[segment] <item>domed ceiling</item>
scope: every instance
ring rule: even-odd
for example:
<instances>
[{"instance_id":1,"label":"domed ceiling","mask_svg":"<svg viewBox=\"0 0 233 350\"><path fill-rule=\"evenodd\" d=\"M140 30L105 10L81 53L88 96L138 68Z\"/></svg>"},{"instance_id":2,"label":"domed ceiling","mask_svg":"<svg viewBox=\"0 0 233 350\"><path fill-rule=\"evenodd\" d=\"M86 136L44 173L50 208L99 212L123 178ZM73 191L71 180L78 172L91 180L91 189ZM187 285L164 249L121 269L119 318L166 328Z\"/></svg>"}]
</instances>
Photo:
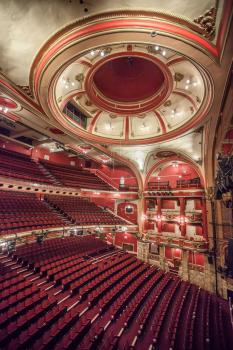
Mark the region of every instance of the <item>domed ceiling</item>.
<instances>
[{"instance_id":1,"label":"domed ceiling","mask_svg":"<svg viewBox=\"0 0 233 350\"><path fill-rule=\"evenodd\" d=\"M208 109L211 98L211 93L206 94L206 90L211 92L211 83L205 71L188 58L172 50L159 45L154 45L142 43L126 43L97 47L93 47L56 72L56 77L50 82L49 93L52 98L48 102L53 115L62 125L71 128L78 136L85 132L85 138L103 143L123 143L127 144L150 143L167 139L179 135L200 122Z\"/></svg>"}]
</instances>

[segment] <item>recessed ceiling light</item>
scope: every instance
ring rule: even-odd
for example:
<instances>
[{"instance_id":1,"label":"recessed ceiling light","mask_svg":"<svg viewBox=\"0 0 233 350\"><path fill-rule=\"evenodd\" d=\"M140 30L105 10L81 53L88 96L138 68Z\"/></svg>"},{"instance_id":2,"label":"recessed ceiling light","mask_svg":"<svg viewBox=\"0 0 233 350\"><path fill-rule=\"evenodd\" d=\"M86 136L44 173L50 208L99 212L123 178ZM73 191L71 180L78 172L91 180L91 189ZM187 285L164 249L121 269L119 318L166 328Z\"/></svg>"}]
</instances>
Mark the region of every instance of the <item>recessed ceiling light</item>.
<instances>
[{"instance_id":1,"label":"recessed ceiling light","mask_svg":"<svg viewBox=\"0 0 233 350\"><path fill-rule=\"evenodd\" d=\"M155 47L156 52L157 51L161 48L157 45Z\"/></svg>"},{"instance_id":2,"label":"recessed ceiling light","mask_svg":"<svg viewBox=\"0 0 233 350\"><path fill-rule=\"evenodd\" d=\"M114 129L113 128L111 124L111 123L112 122L108 123L105 125L105 129L108 130Z\"/></svg>"},{"instance_id":3,"label":"recessed ceiling light","mask_svg":"<svg viewBox=\"0 0 233 350\"><path fill-rule=\"evenodd\" d=\"M101 51L100 55L103 57L105 55L104 51Z\"/></svg>"},{"instance_id":4,"label":"recessed ceiling light","mask_svg":"<svg viewBox=\"0 0 233 350\"><path fill-rule=\"evenodd\" d=\"M89 53L93 56L95 55L95 54L94 50L93 50Z\"/></svg>"},{"instance_id":5,"label":"recessed ceiling light","mask_svg":"<svg viewBox=\"0 0 233 350\"><path fill-rule=\"evenodd\" d=\"M164 49L162 52L163 57L164 56L166 55L166 51Z\"/></svg>"},{"instance_id":6,"label":"recessed ceiling light","mask_svg":"<svg viewBox=\"0 0 233 350\"><path fill-rule=\"evenodd\" d=\"M7 107L1 106L0 107L0 111L4 111L2 112L7 113L9 109Z\"/></svg>"}]
</instances>

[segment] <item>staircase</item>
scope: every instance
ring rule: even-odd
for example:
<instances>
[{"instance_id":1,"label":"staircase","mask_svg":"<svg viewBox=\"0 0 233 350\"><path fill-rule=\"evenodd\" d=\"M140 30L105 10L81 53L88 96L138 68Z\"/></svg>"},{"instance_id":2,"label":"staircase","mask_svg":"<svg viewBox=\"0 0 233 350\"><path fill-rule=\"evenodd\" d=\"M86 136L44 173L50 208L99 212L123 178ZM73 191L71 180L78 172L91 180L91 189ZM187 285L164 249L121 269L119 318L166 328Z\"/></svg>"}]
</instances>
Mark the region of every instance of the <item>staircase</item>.
<instances>
[{"instance_id":1,"label":"staircase","mask_svg":"<svg viewBox=\"0 0 233 350\"><path fill-rule=\"evenodd\" d=\"M125 221L125 225L136 225L126 219L116 214L108 208L105 209L105 210L112 214L114 216L122 220L123 221Z\"/></svg>"},{"instance_id":2,"label":"staircase","mask_svg":"<svg viewBox=\"0 0 233 350\"><path fill-rule=\"evenodd\" d=\"M55 176L50 173L50 172L45 166L38 162L37 164L42 173L49 179L50 179L53 184L54 185L59 186L63 186L63 185Z\"/></svg>"},{"instance_id":3,"label":"staircase","mask_svg":"<svg viewBox=\"0 0 233 350\"><path fill-rule=\"evenodd\" d=\"M65 226L69 226L74 224L74 221L68 214L64 212L58 207L52 203L47 200L49 199L45 199L44 202L50 210L51 210L63 221Z\"/></svg>"},{"instance_id":4,"label":"staircase","mask_svg":"<svg viewBox=\"0 0 233 350\"><path fill-rule=\"evenodd\" d=\"M117 186L114 182L110 177L99 170L97 169L88 169L90 172L94 174L98 177L103 181L113 188L113 190L117 190L117 191L119 190Z\"/></svg>"}]
</instances>

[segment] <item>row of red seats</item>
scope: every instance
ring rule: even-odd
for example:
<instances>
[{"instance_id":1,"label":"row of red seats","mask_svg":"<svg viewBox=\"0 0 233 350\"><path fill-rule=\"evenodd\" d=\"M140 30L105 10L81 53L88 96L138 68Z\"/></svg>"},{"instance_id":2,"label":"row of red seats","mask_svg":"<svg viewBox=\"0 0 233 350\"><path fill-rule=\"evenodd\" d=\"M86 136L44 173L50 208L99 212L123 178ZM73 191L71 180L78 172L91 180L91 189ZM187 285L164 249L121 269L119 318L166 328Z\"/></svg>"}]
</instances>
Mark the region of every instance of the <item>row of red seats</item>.
<instances>
[{"instance_id":1,"label":"row of red seats","mask_svg":"<svg viewBox=\"0 0 233 350\"><path fill-rule=\"evenodd\" d=\"M0 148L0 175L6 176L29 181L41 183L54 184L54 179L58 180L61 183L65 186L72 187L96 189L97 190L114 190L110 185L97 175L93 173L86 169L78 169L71 166L67 166L56 164L50 162L42 161L38 163L36 162L28 156L12 151L7 150ZM48 170L48 175L43 173L39 166L40 163L42 164L44 168ZM51 174L49 177L49 173Z\"/></svg>"},{"instance_id":2,"label":"row of red seats","mask_svg":"<svg viewBox=\"0 0 233 350\"><path fill-rule=\"evenodd\" d=\"M51 180L44 175L41 171L37 164L28 156L17 153L12 151L8 151L0 148L0 174L6 176L36 182L51 183Z\"/></svg>"},{"instance_id":3,"label":"row of red seats","mask_svg":"<svg viewBox=\"0 0 233 350\"><path fill-rule=\"evenodd\" d=\"M134 339L135 334L142 332L143 325L139 324L136 330L133 322L138 311L143 308L144 304L147 299L147 297L154 289L156 285L156 289L163 280L164 275L162 271L157 271L156 267L152 267L148 270L135 281L130 285L131 294L128 293L129 288L123 293L122 297L127 303L127 308L125 308L124 312L120 313L119 318L116 317L118 310L114 305L111 306L110 311L111 315L113 315L112 321L104 335L101 343L101 347L108 349L114 346L117 346L120 339L119 334L123 335L123 331L130 330L130 335L132 332L132 336ZM141 316L141 312L138 319L138 321ZM130 341L127 339L128 345ZM145 319L141 318L142 322Z\"/></svg>"},{"instance_id":4,"label":"row of red seats","mask_svg":"<svg viewBox=\"0 0 233 350\"><path fill-rule=\"evenodd\" d=\"M111 307L107 310L103 310L101 307L101 320L97 319L93 325L102 327L105 331L99 348L103 348L108 349L112 347L114 348L118 348L118 342L121 337L123 332L130 324L130 319L134 318L139 309L141 308L148 295L148 292L152 290L163 274L153 267L144 264L130 274L123 275L122 284L116 286L116 292L120 296L111 303L111 299L107 302ZM98 340L99 333L91 335L89 331L84 342L93 343L97 337L98 342L100 342L101 338ZM111 290L108 295L112 297L114 294ZM99 304L103 306L103 301ZM127 286L126 281L130 282ZM110 319L106 316L111 315ZM104 305L106 305L105 300Z\"/></svg>"},{"instance_id":5,"label":"row of red seats","mask_svg":"<svg viewBox=\"0 0 233 350\"><path fill-rule=\"evenodd\" d=\"M66 237L65 239L61 238L56 238L49 240L45 240L41 246L36 243L31 243L28 250L28 246L21 246L13 253L12 258L23 264L28 264L34 267L36 271L40 270L40 267L50 263L57 260L59 256L61 259L62 257L69 256L75 252L77 254L88 252L91 250L97 251L101 250L106 249L106 244L102 241L92 236L85 236L85 240L82 239L82 237Z\"/></svg>"},{"instance_id":6,"label":"row of red seats","mask_svg":"<svg viewBox=\"0 0 233 350\"><path fill-rule=\"evenodd\" d=\"M95 327L99 320L104 322L106 326L115 316L108 312L107 311L112 304L117 311L124 304L123 293L130 288L131 284L138 280L141 275L149 269L149 265L145 266L141 261L135 261L134 266L127 266L115 276L112 277L108 286L105 286L105 292L101 293L99 290L92 292L92 298L88 298L89 304L88 310L85 314L81 315L74 325L65 333L53 349L65 349L70 347L75 348L82 348L82 342L85 336L89 337L86 345L88 349L93 348L97 349L98 348L95 343L99 331L104 331L104 326L97 327L93 330L91 326L94 320L96 320ZM75 309L80 312L81 308L81 305ZM92 330L93 331L92 335L88 332ZM98 288L102 289L103 285Z\"/></svg>"},{"instance_id":7,"label":"row of red seats","mask_svg":"<svg viewBox=\"0 0 233 350\"><path fill-rule=\"evenodd\" d=\"M9 297L5 292L0 312L0 324L3 330L0 331L0 346L7 350L28 348L37 349L99 349L103 350L118 349L154 349L158 348L179 350L190 349L206 350L231 349L233 344L233 338L229 312L227 308L227 302L180 279L170 273L165 273L145 263L126 253L111 252L107 251L104 256L98 256L94 259L87 254L100 240L88 236L86 237L68 237L64 239L56 239L46 240L42 245L32 244L17 247L15 255L19 261L37 261L33 266L42 276L54 277L61 273L64 278L72 275L72 262L77 274L74 281L77 285L77 290L73 293L68 294L60 290L57 297L57 285L50 286L48 292L41 292L38 280L33 281L33 274L30 278L32 285L27 286L23 290L20 280L16 280L15 289L11 289L12 283L5 286L5 290L9 287ZM12 269L11 276L7 273L7 281L12 281L17 274ZM77 241L76 251L71 249L69 254L67 248L75 245ZM84 269L89 266L90 273L83 274ZM79 246L85 248L80 256ZM30 280L25 272L25 281ZM59 250L54 254L52 247ZM75 305L70 306L70 298ZM19 286L19 293L14 292ZM99 246L95 254L99 254ZM106 243L102 242L103 246L107 247ZM59 278L59 284L64 279Z\"/></svg>"},{"instance_id":8,"label":"row of red seats","mask_svg":"<svg viewBox=\"0 0 233 350\"><path fill-rule=\"evenodd\" d=\"M0 191L0 210L2 213L1 217L0 230L0 235L13 234L32 230L41 229L45 229L53 227L62 227L65 225L65 221L48 207L45 203L37 198L35 194L27 193L28 194L12 191Z\"/></svg>"},{"instance_id":9,"label":"row of red seats","mask_svg":"<svg viewBox=\"0 0 233 350\"><path fill-rule=\"evenodd\" d=\"M50 173L64 185L71 187L79 187L95 189L110 190L114 189L108 184L96 175L85 169L78 169L71 166L65 166L54 164L47 162L43 161L42 163L44 167L48 169Z\"/></svg>"},{"instance_id":10,"label":"row of red seats","mask_svg":"<svg viewBox=\"0 0 233 350\"><path fill-rule=\"evenodd\" d=\"M64 212L70 216L77 224L82 225L91 225L95 224L100 225L124 225L127 223L122 219L115 216L111 213L98 206L94 203L84 199L80 198L73 197L55 196L46 196L46 200L53 205L62 212Z\"/></svg>"}]
</instances>

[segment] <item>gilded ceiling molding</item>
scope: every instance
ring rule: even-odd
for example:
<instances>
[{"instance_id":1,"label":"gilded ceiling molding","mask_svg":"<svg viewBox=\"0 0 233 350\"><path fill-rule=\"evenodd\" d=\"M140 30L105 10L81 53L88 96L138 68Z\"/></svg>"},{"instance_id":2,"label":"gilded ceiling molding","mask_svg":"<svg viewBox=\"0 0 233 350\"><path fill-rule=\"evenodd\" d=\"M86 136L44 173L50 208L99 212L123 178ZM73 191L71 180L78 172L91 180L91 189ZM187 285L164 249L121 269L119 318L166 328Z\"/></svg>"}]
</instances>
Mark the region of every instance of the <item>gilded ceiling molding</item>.
<instances>
[{"instance_id":1,"label":"gilded ceiling molding","mask_svg":"<svg viewBox=\"0 0 233 350\"><path fill-rule=\"evenodd\" d=\"M129 44L111 44L112 34L107 31L104 37L108 54L104 52L105 46L99 46L97 40L103 42L102 32L95 37L96 48L90 47L88 38L76 43L69 38L66 43L70 46L61 46L56 54L47 63L45 59L43 65L37 71L35 78L35 84L38 88L36 93L45 112L51 119L55 119L66 128L73 132L76 136L87 139L91 142L98 142L108 144L121 144L122 140L127 144L147 144L170 139L177 136L193 127L204 119L210 107L213 96L213 84L208 74L203 68L186 58L183 64L187 66L185 76L181 73L183 60L175 60L168 68L166 64L170 57L182 56L173 50L166 49L161 46L155 47L155 54L148 54L146 45L140 41L136 44L131 44L130 59L143 61L144 67L150 63L162 74L163 80L156 91L150 92L146 99L140 98L132 102L117 102L120 100L111 100L104 94L93 87L95 83L94 78L106 63L129 58L128 48ZM100 123L107 123L107 119L112 115L113 111L117 118L140 117L142 112L146 112L145 117L150 118L151 113L158 112L157 117L160 125L159 129L155 120L149 119L150 127L144 122L145 129L138 132L134 129L139 127L139 123L130 124L130 129L124 137L123 129L119 134L110 133L107 127L101 130ZM99 111L103 111L98 120L98 128L80 126L77 122L65 114L63 110L69 100L75 102L76 107L88 118L93 118ZM171 113L176 114L176 104L181 105L183 96L187 99L185 103L187 111L183 111L177 122ZM79 45L86 45L86 50L79 53ZM168 99L174 100L175 105L169 108ZM119 128L119 122L113 120L112 124ZM132 33L136 41L137 34L132 27ZM197 108L193 108L195 98L198 103ZM85 62L92 61L91 65L81 65ZM75 76L83 76L78 81ZM178 96L171 98L172 92ZM144 81L137 81L136 85L141 83ZM176 90L182 91L177 95ZM64 80L68 84L64 86ZM71 57L69 51L73 52ZM194 87L199 84L198 89ZM79 66L80 71L76 72ZM121 26L121 22L116 25ZM166 90L166 95L162 92ZM203 93L208 90L208 94ZM191 105L187 106L190 101Z\"/></svg>"},{"instance_id":2,"label":"gilded ceiling molding","mask_svg":"<svg viewBox=\"0 0 233 350\"><path fill-rule=\"evenodd\" d=\"M27 85L21 86L23 85L17 85L23 92L31 98L33 99L33 95L29 86Z\"/></svg>"},{"instance_id":3,"label":"gilded ceiling molding","mask_svg":"<svg viewBox=\"0 0 233 350\"><path fill-rule=\"evenodd\" d=\"M170 13L157 11L144 11L140 9L138 10L133 10L128 10L109 11L104 13L100 13L93 15L87 16L84 18L73 22L57 31L54 35L45 42L43 46L39 51L38 54L31 67L31 71L33 71L46 50L51 46L51 44L61 37L69 31L71 31L78 26L84 26L90 22L94 22L95 23L104 20L120 18L125 17L134 18L150 18L153 20L161 20L170 22L180 26L185 27L199 34L200 35L205 34L205 30L197 23L190 20L185 17L175 15Z\"/></svg>"},{"instance_id":4,"label":"gilded ceiling molding","mask_svg":"<svg viewBox=\"0 0 233 350\"><path fill-rule=\"evenodd\" d=\"M195 19L194 18L194 23L197 23L203 30L203 36L212 41L215 37L216 33L216 29L215 24L216 24L217 8L215 7L213 7L207 11L202 15Z\"/></svg>"},{"instance_id":5,"label":"gilded ceiling molding","mask_svg":"<svg viewBox=\"0 0 233 350\"><path fill-rule=\"evenodd\" d=\"M184 18L161 12L128 10L124 10L122 11L108 12L86 17L86 18L76 21L61 29L45 43L38 53L32 64L30 71L30 86L33 87L34 72L38 67L39 63L45 54L54 44L59 42L61 38L64 40L68 33L74 33L75 29L82 29L81 33L82 37L85 33L85 28L87 29L89 23L93 23L98 31L102 29L97 28L103 20L105 23L105 28L109 27L109 30L111 26L107 25L108 21L116 25L118 19L121 21L122 26L125 18L134 25L140 27L140 23L144 22L145 30L149 31L156 30L159 35L168 35L180 37L181 40L190 41L192 44L197 46L217 58L219 54L214 45L213 45L201 35L205 33L204 29L198 24L192 22Z\"/></svg>"}]
</instances>

